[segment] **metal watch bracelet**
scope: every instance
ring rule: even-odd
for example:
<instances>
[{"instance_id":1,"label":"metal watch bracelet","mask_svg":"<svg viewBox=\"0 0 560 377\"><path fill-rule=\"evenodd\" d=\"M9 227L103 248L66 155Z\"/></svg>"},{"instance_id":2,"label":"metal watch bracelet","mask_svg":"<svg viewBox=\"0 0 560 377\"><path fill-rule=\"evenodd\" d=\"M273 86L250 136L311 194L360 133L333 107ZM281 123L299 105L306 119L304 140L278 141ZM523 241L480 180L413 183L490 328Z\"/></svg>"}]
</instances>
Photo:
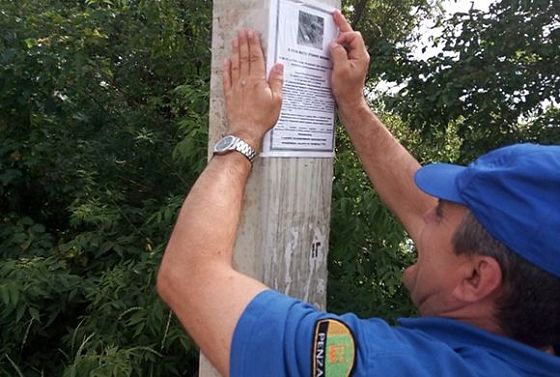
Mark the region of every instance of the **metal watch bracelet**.
<instances>
[{"instance_id":1,"label":"metal watch bracelet","mask_svg":"<svg viewBox=\"0 0 560 377\"><path fill-rule=\"evenodd\" d=\"M255 150L246 142L242 139L236 136L232 135L226 135L215 144L213 152L218 155L228 153L232 151L237 151L244 155L251 163L252 166L253 162L257 154Z\"/></svg>"}]
</instances>

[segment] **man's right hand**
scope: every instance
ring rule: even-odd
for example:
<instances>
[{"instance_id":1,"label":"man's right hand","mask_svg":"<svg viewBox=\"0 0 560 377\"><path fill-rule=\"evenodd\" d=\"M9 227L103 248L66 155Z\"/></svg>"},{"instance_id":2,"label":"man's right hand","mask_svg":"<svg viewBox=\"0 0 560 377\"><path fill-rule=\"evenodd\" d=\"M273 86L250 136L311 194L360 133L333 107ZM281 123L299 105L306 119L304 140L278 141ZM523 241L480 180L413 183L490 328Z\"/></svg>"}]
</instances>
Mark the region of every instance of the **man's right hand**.
<instances>
[{"instance_id":1,"label":"man's right hand","mask_svg":"<svg viewBox=\"0 0 560 377\"><path fill-rule=\"evenodd\" d=\"M331 43L330 50L333 63L332 82L332 89L337 104L341 110L350 109L364 104L364 87L369 65L370 57L367 51L364 41L360 32L354 31L346 19L338 9L333 14L335 24L340 28L340 33L336 40Z\"/></svg>"},{"instance_id":2,"label":"man's right hand","mask_svg":"<svg viewBox=\"0 0 560 377\"><path fill-rule=\"evenodd\" d=\"M259 150L265 133L274 126L279 116L282 102L283 66L279 63L275 64L270 73L268 82L266 78L265 61L259 37L254 30L241 30L232 42L232 56L224 61L223 74L223 82L226 112L228 123L227 133L240 137L251 145L255 150Z\"/></svg>"}]
</instances>

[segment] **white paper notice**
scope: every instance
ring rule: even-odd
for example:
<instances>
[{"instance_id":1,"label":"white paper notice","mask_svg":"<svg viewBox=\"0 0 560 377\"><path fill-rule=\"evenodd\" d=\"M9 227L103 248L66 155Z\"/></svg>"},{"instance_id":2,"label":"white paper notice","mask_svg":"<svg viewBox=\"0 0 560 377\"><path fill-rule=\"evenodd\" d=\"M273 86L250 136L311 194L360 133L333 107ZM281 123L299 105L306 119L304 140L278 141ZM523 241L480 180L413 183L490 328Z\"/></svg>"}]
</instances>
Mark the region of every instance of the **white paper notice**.
<instances>
[{"instance_id":1,"label":"white paper notice","mask_svg":"<svg viewBox=\"0 0 560 377\"><path fill-rule=\"evenodd\" d=\"M271 0L267 62L267 72L277 62L284 64L283 103L279 120L273 129L266 134L263 144L262 156L269 157L330 157L334 156L335 102L332 95L330 79L332 67L328 45L338 36L338 30L332 18L333 7L314 2L293 0Z\"/></svg>"}]
</instances>

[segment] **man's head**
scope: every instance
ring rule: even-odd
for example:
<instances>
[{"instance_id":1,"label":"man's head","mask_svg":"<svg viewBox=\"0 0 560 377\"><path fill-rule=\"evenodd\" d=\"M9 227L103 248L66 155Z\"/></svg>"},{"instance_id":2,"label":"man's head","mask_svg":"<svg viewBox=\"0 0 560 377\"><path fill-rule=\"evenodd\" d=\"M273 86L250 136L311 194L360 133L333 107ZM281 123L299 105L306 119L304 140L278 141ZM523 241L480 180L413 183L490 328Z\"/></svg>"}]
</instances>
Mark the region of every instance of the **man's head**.
<instances>
[{"instance_id":1,"label":"man's head","mask_svg":"<svg viewBox=\"0 0 560 377\"><path fill-rule=\"evenodd\" d=\"M528 144L520 144L493 151L481 157L467 167L445 164L429 165L419 170L415 177L418 187L427 193L440 199L440 205L452 212L462 211L462 219L446 217L455 227L448 241L457 257L456 261L448 266L449 273L456 276L447 278L454 291L448 292L447 299L460 297L462 300L441 303L448 311L474 293L474 301L480 303L491 302L494 317L502 331L507 335L535 346L541 346L551 343L537 344L541 341L560 342L560 305L557 294L560 290L560 146L543 146ZM464 291L458 291L464 282L477 284L463 287ZM434 229L427 218L425 228ZM433 272L434 277L443 275L443 271ZM430 248L428 239L420 246ZM479 265L479 272L473 269Z\"/></svg>"},{"instance_id":2,"label":"man's head","mask_svg":"<svg viewBox=\"0 0 560 377\"><path fill-rule=\"evenodd\" d=\"M466 206L490 234L520 256L544 270L560 278L560 146L543 146L531 144L518 144L496 150L484 155L466 167L446 164L435 164L426 166L418 171L415 178L419 188L433 196Z\"/></svg>"}]
</instances>

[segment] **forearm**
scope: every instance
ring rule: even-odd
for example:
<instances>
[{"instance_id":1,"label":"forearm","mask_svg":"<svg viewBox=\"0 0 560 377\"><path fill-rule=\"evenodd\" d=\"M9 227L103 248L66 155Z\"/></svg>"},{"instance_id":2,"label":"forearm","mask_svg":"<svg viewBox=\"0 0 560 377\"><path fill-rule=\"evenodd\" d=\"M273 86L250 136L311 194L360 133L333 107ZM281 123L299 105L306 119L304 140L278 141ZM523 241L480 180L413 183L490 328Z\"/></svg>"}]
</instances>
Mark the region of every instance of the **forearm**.
<instances>
[{"instance_id":1,"label":"forearm","mask_svg":"<svg viewBox=\"0 0 560 377\"><path fill-rule=\"evenodd\" d=\"M169 241L162 263L162 268L179 269L186 274L191 269L199 269L208 263L231 264L236 233L240 217L245 186L250 173L250 162L239 153L233 152L223 156L215 156L193 186L181 209L174 229Z\"/></svg>"},{"instance_id":2,"label":"forearm","mask_svg":"<svg viewBox=\"0 0 560 377\"><path fill-rule=\"evenodd\" d=\"M371 110L364 98L361 103L351 106L339 106L339 115L355 147L365 170L382 200L397 217L413 238L417 235L421 225L423 213L434 205L434 199L421 192L414 183L414 173L421 167L416 160L395 138Z\"/></svg>"}]
</instances>

